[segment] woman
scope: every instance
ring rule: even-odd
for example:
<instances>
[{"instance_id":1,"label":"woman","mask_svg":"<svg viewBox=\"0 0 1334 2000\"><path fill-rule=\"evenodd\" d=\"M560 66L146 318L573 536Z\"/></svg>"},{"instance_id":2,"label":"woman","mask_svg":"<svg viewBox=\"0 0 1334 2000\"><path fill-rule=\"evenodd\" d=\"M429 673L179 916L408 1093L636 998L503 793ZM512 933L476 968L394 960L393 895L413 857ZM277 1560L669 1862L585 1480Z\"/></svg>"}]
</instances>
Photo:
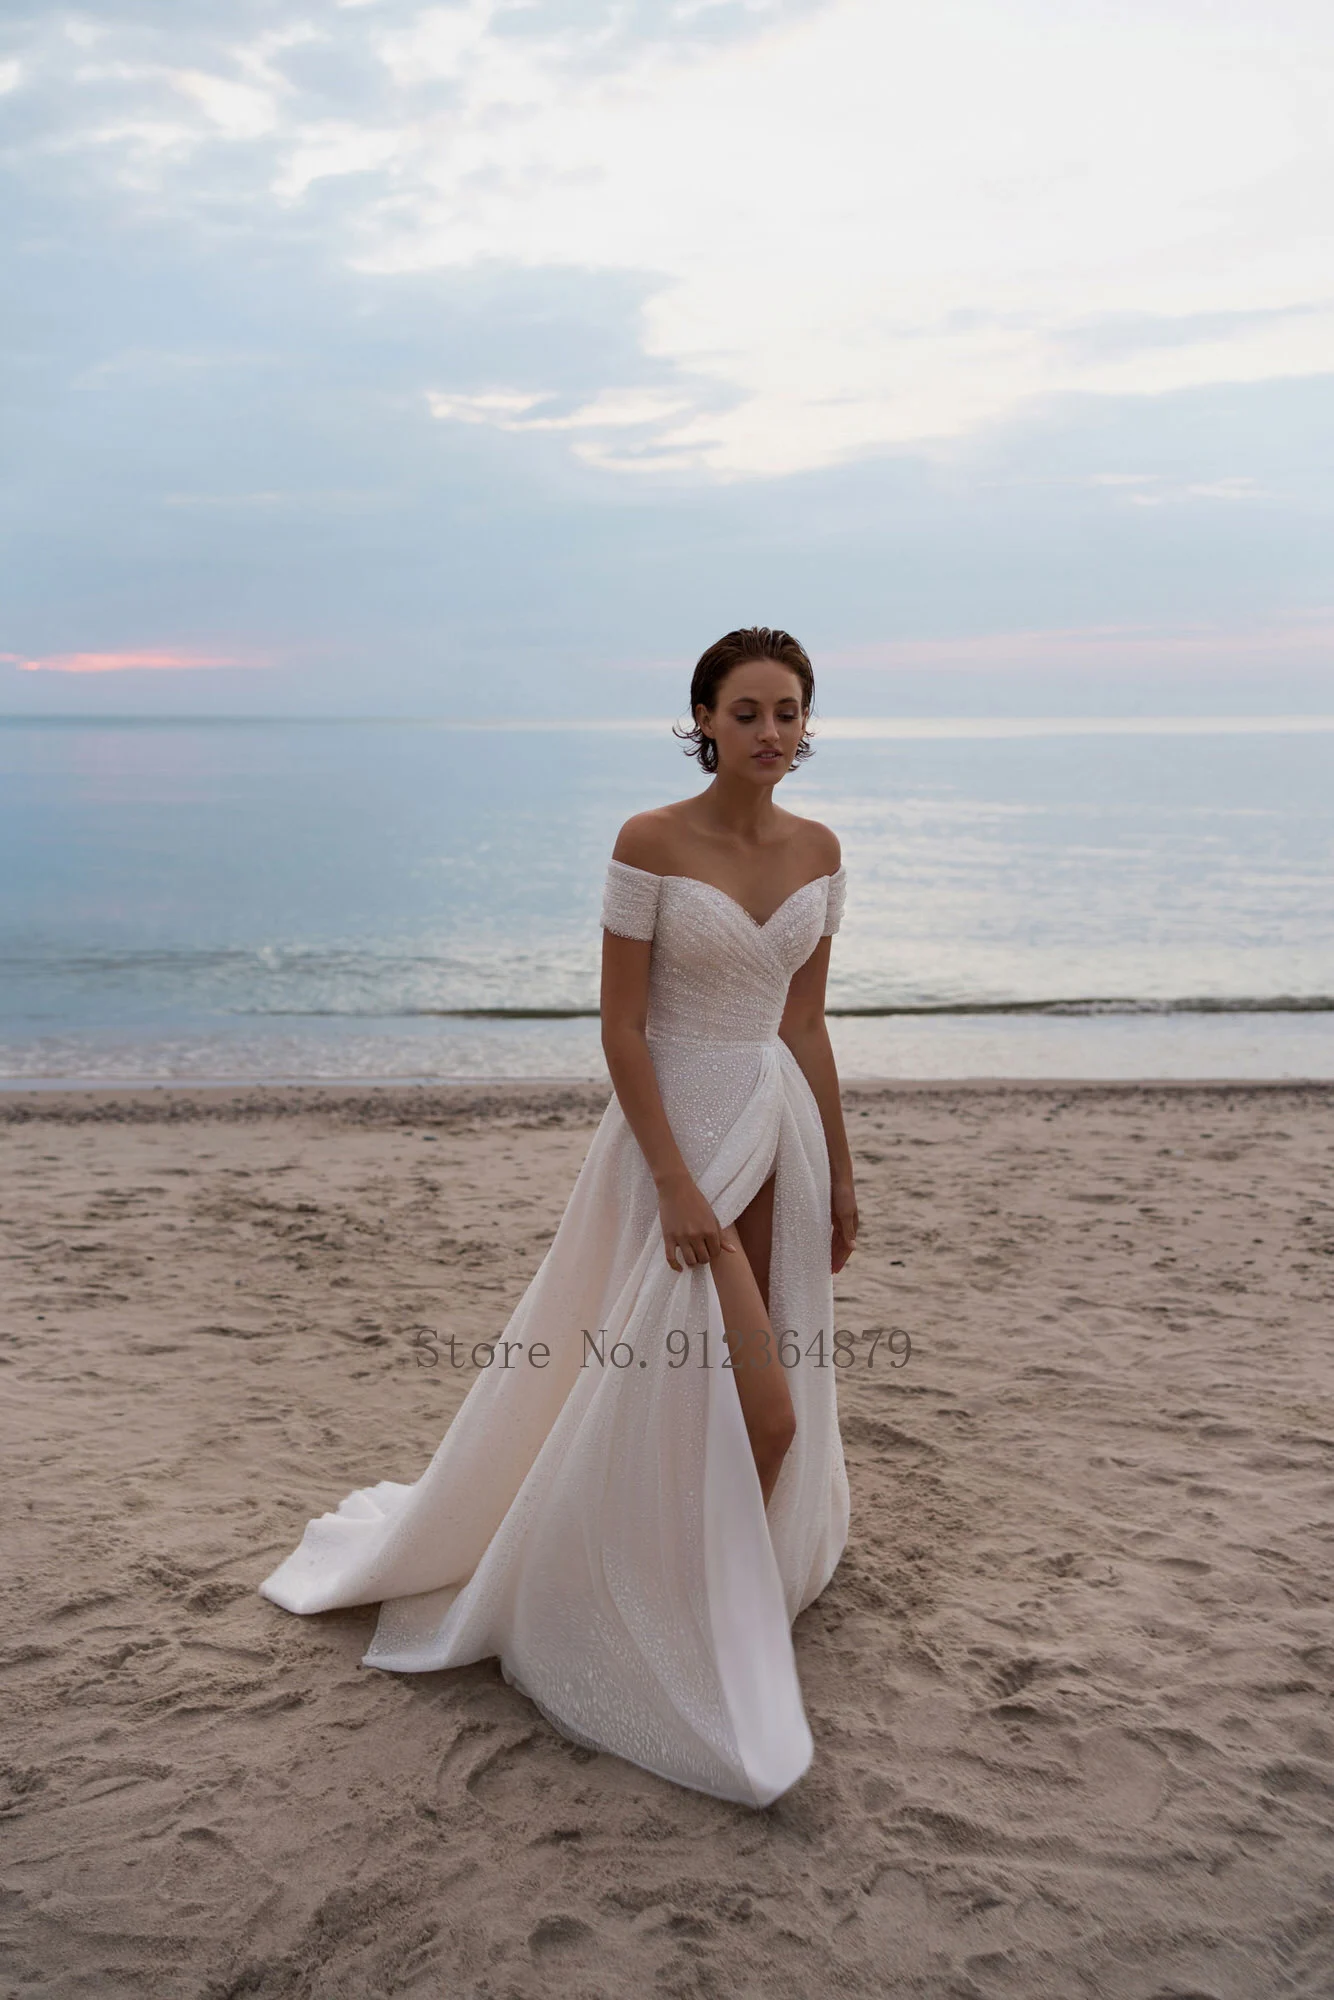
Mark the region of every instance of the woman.
<instances>
[{"instance_id":1,"label":"woman","mask_svg":"<svg viewBox=\"0 0 1334 2000\"><path fill-rule=\"evenodd\" d=\"M630 819L616 842L603 901L602 1039L615 1092L591 1144L549 1251L431 1461L414 1485L382 1481L309 1524L299 1548L259 1587L273 1602L300 1614L377 1601L381 1612L364 1664L401 1672L429 1671L499 1655L502 1671L567 1736L714 1795L762 1807L796 1782L813 1754L791 1647L791 1621L827 1584L847 1539L848 1493L836 1416L832 1276L850 1255L858 1228L850 1161L823 1008L830 939L841 918L844 876L833 834L774 805L776 783L805 755L814 677L805 651L785 632L756 628L729 633L696 666L688 744L713 782L697 797Z\"/></svg>"}]
</instances>

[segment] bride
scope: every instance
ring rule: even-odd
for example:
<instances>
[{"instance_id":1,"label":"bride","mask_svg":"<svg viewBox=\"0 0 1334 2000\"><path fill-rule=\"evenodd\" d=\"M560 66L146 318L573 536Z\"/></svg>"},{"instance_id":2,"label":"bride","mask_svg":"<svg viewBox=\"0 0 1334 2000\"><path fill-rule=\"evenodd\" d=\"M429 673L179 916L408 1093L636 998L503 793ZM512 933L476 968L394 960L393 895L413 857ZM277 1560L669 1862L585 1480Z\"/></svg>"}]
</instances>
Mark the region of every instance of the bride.
<instances>
[{"instance_id":1,"label":"bride","mask_svg":"<svg viewBox=\"0 0 1334 2000\"><path fill-rule=\"evenodd\" d=\"M850 1159L823 1007L830 943L843 911L844 875L834 834L775 805L775 786L807 753L814 673L792 636L762 627L731 632L704 653L694 672L687 746L713 781L696 797L632 817L616 840L603 898L602 1041L614 1090L547 1254L427 1467L412 1485L382 1480L309 1523L300 1544L259 1587L274 1604L302 1615L373 1602L382 1607L364 1665L420 1673L499 1656L502 1673L568 1737L719 1797L763 1807L799 1779L813 1756L791 1641L791 1621L825 1588L847 1540L848 1492L836 1414L832 1276L851 1254L858 1226Z\"/></svg>"}]
</instances>

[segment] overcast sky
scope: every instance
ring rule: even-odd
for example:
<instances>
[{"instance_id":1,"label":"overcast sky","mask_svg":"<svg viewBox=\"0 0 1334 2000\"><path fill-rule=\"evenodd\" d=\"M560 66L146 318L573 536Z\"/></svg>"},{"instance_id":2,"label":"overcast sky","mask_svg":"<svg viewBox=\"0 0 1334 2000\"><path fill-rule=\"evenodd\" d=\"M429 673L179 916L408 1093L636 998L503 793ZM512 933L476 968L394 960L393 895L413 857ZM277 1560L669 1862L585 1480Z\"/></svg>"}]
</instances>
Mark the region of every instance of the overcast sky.
<instances>
[{"instance_id":1,"label":"overcast sky","mask_svg":"<svg viewBox=\"0 0 1334 2000\"><path fill-rule=\"evenodd\" d=\"M1334 8L1322 0L482 0L425 8L397 0L115 0L78 10L10 1L0 33L4 514L0 710L656 713L704 644L737 622L785 623L803 638L854 711L958 676L1142 682L1179 663L1203 684L1264 672L1280 705L1334 679Z\"/></svg>"}]
</instances>

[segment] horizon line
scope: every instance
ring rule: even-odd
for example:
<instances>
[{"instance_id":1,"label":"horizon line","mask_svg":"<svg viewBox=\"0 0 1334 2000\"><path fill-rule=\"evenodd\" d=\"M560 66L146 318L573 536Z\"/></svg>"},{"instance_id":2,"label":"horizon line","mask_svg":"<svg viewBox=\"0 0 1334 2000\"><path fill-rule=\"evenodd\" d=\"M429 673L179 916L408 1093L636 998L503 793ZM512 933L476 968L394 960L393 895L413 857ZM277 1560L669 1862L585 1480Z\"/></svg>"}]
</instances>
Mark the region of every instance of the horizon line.
<instances>
[{"instance_id":1,"label":"horizon line","mask_svg":"<svg viewBox=\"0 0 1334 2000\"><path fill-rule=\"evenodd\" d=\"M816 741L924 740L973 737L1024 738L1082 735L1301 734L1334 733L1334 711L1300 713L1261 711L1247 713L1203 711L1197 714L1174 713L999 715L956 715L933 713L815 718L812 733ZM446 715L198 714L176 711L156 714L0 712L0 727L228 727L356 726L447 729L471 733L595 733L633 735L671 734L684 717L459 718Z\"/></svg>"}]
</instances>

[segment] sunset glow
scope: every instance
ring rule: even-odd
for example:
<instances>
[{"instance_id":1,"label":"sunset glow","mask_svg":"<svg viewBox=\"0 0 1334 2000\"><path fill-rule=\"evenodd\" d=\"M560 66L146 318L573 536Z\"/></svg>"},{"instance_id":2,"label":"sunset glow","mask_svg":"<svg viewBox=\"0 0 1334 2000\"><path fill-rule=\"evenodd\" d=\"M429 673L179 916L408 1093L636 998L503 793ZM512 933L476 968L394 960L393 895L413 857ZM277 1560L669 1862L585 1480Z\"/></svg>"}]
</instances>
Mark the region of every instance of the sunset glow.
<instances>
[{"instance_id":1,"label":"sunset glow","mask_svg":"<svg viewBox=\"0 0 1334 2000\"><path fill-rule=\"evenodd\" d=\"M23 672L52 672L66 674L96 674L129 671L183 671L260 664L230 655L208 654L185 649L137 649L118 651L84 651L29 658L10 653L0 656Z\"/></svg>"}]
</instances>

